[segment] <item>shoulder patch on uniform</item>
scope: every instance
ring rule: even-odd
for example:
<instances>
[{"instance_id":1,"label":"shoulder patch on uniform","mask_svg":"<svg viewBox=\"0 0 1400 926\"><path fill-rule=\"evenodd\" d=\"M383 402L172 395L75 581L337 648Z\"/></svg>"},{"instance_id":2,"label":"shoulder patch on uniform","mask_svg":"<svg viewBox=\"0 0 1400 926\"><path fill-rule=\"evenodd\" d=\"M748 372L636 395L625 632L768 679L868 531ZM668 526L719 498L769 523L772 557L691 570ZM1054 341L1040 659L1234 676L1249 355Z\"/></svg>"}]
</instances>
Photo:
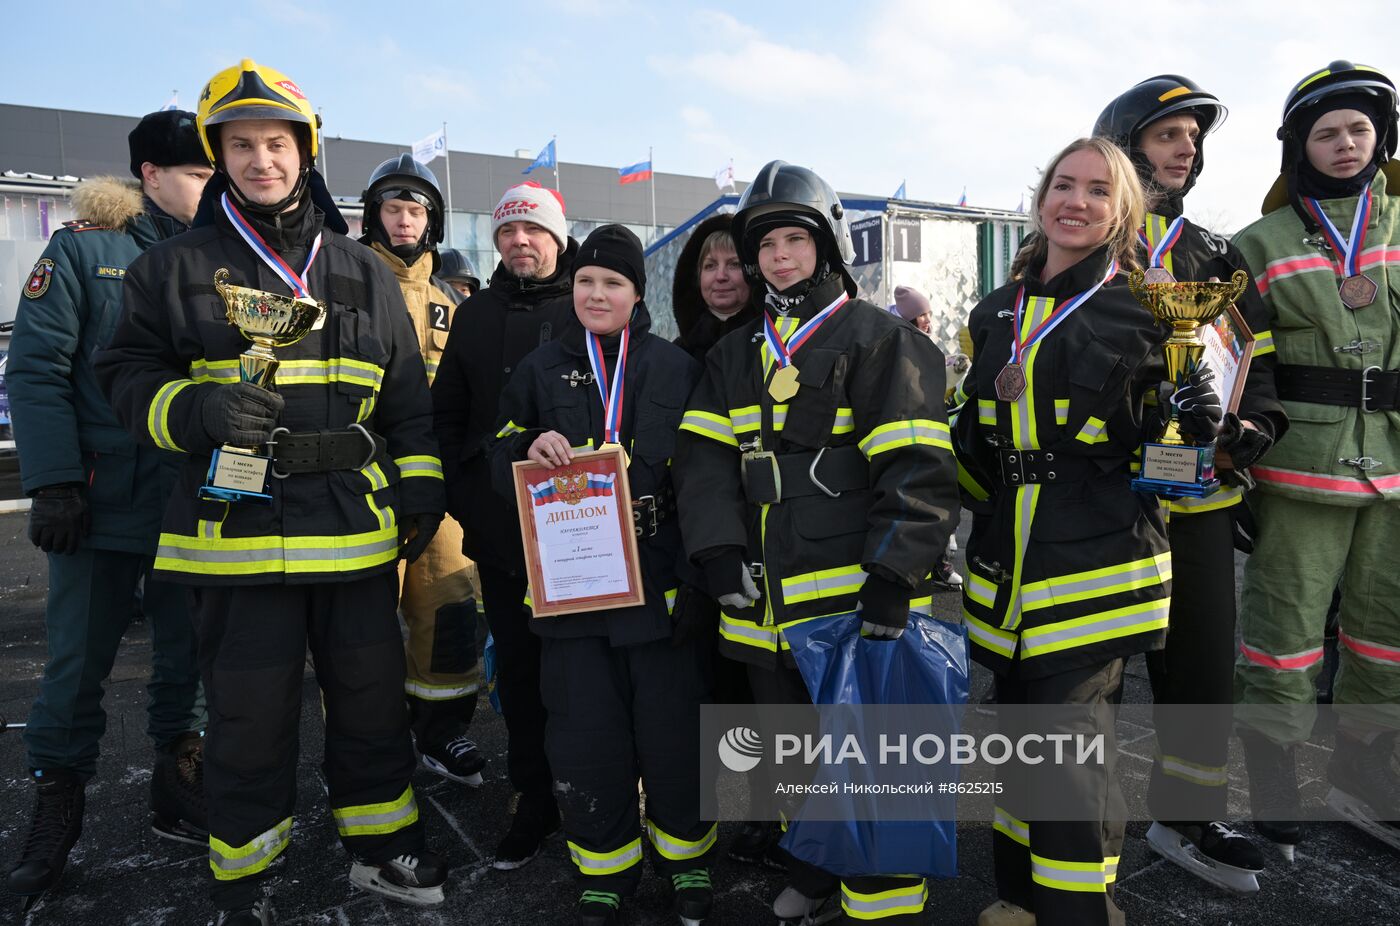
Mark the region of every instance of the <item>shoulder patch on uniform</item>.
<instances>
[{"instance_id":1,"label":"shoulder patch on uniform","mask_svg":"<svg viewBox=\"0 0 1400 926\"><path fill-rule=\"evenodd\" d=\"M46 258L42 258L36 264L24 287L24 295L30 299L36 299L44 295L49 287L55 266L53 260Z\"/></svg>"},{"instance_id":2,"label":"shoulder patch on uniform","mask_svg":"<svg viewBox=\"0 0 1400 926\"><path fill-rule=\"evenodd\" d=\"M112 230L111 226L97 224L84 219L76 219L63 222L63 227L75 232L80 232L94 230Z\"/></svg>"},{"instance_id":3,"label":"shoulder patch on uniform","mask_svg":"<svg viewBox=\"0 0 1400 926\"><path fill-rule=\"evenodd\" d=\"M95 268L95 276L100 279L110 279L119 280L123 279L126 274L126 268L122 267L98 265Z\"/></svg>"}]
</instances>

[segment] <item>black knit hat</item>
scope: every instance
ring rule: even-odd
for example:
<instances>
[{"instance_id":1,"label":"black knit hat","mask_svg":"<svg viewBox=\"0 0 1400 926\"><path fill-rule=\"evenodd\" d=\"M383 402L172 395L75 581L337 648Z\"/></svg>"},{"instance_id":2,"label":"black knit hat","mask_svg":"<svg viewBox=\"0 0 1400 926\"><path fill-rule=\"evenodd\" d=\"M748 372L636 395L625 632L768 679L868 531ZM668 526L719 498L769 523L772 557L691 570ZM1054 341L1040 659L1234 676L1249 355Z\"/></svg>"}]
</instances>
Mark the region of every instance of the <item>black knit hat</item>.
<instances>
[{"instance_id":1,"label":"black knit hat","mask_svg":"<svg viewBox=\"0 0 1400 926\"><path fill-rule=\"evenodd\" d=\"M645 296L646 274L642 245L637 236L621 224L607 224L592 231L580 247L573 264L573 275L586 266L597 266L614 271L628 278L635 285L639 297Z\"/></svg>"},{"instance_id":2,"label":"black knit hat","mask_svg":"<svg viewBox=\"0 0 1400 926\"><path fill-rule=\"evenodd\" d=\"M149 162L161 167L189 165L210 166L197 133L194 113L176 110L163 110L146 115L129 134L130 172L140 180L142 163Z\"/></svg>"}]
</instances>

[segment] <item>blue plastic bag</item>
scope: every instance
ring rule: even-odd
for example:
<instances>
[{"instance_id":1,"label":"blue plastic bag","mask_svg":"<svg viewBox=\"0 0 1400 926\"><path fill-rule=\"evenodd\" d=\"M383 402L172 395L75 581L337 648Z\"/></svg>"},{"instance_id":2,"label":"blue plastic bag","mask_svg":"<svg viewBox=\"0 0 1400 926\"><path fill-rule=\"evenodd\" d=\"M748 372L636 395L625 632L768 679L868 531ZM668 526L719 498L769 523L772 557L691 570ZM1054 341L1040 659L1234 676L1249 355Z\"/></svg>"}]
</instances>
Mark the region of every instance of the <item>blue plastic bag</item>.
<instances>
[{"instance_id":1,"label":"blue plastic bag","mask_svg":"<svg viewBox=\"0 0 1400 926\"><path fill-rule=\"evenodd\" d=\"M874 641L861 638L859 615L847 614L801 622L783 630L814 704L893 704L948 705L950 719L968 700L968 662L966 628L912 613L906 630L897 641ZM851 815L843 820L803 820L800 811L789 825L780 845L800 859L836 875L908 874L955 878L957 871L955 820L861 820L853 798ZM847 775L838 767L825 767L818 779L840 784Z\"/></svg>"}]
</instances>

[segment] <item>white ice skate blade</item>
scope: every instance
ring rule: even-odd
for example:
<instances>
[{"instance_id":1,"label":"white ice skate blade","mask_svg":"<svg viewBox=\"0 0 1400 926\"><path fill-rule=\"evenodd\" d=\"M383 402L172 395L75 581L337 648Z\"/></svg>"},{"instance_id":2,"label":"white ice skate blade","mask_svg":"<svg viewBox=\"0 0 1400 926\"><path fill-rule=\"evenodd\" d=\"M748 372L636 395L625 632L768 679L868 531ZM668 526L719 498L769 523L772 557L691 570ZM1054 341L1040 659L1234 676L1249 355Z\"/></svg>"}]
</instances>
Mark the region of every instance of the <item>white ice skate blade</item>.
<instances>
[{"instance_id":1,"label":"white ice skate blade","mask_svg":"<svg viewBox=\"0 0 1400 926\"><path fill-rule=\"evenodd\" d=\"M166 824L162 821L153 819L151 825L151 831L156 835L171 841L193 846L208 847L208 834L202 834L186 825L182 821L173 826Z\"/></svg>"},{"instance_id":2,"label":"white ice skate blade","mask_svg":"<svg viewBox=\"0 0 1400 926\"><path fill-rule=\"evenodd\" d=\"M1148 831L1146 838L1151 849L1161 856L1202 880L1228 891L1244 895L1258 893L1259 887L1256 872L1224 864L1202 853L1194 844L1172 828L1154 821Z\"/></svg>"},{"instance_id":3,"label":"white ice skate blade","mask_svg":"<svg viewBox=\"0 0 1400 926\"><path fill-rule=\"evenodd\" d=\"M354 862L349 875L352 884L361 889L377 893L399 902L422 907L436 906L445 900L442 886L415 888L408 888L392 883L382 877L380 869L376 866Z\"/></svg>"},{"instance_id":4,"label":"white ice skate blade","mask_svg":"<svg viewBox=\"0 0 1400 926\"><path fill-rule=\"evenodd\" d=\"M483 784L484 780L481 772L476 772L466 776L460 776L452 773L444 766L428 755L422 754L420 758L423 766L428 770L446 779L474 788L480 788Z\"/></svg>"},{"instance_id":5,"label":"white ice skate blade","mask_svg":"<svg viewBox=\"0 0 1400 926\"><path fill-rule=\"evenodd\" d=\"M1365 801L1335 787L1331 787L1326 798L1327 805L1344 820L1371 836L1387 844L1393 849L1400 851L1400 829L1392 826L1375 818L1373 811Z\"/></svg>"}]
</instances>

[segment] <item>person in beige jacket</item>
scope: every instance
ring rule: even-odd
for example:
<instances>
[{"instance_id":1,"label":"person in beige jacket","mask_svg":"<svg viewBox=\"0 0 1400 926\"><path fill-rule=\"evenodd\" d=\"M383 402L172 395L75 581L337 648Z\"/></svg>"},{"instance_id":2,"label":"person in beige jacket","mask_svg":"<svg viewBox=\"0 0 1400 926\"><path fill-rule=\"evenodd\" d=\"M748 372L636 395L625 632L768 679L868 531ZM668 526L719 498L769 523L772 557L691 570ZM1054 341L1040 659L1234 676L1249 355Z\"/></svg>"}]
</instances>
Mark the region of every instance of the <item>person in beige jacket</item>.
<instances>
[{"instance_id":1,"label":"person in beige jacket","mask_svg":"<svg viewBox=\"0 0 1400 926\"><path fill-rule=\"evenodd\" d=\"M406 690L416 745L423 765L442 777L479 787L485 762L474 742L465 735L476 706L480 677L476 643L478 583L474 564L462 554L462 529L455 520L447 516L424 554L412 565L400 563L401 591L400 611L408 629ZM363 241L388 265L397 278L415 328L430 384L435 376L459 300L432 279L440 260L436 249L444 237L444 202L438 182L430 170L406 154L384 161L374 170L362 198L365 206Z\"/></svg>"}]
</instances>

